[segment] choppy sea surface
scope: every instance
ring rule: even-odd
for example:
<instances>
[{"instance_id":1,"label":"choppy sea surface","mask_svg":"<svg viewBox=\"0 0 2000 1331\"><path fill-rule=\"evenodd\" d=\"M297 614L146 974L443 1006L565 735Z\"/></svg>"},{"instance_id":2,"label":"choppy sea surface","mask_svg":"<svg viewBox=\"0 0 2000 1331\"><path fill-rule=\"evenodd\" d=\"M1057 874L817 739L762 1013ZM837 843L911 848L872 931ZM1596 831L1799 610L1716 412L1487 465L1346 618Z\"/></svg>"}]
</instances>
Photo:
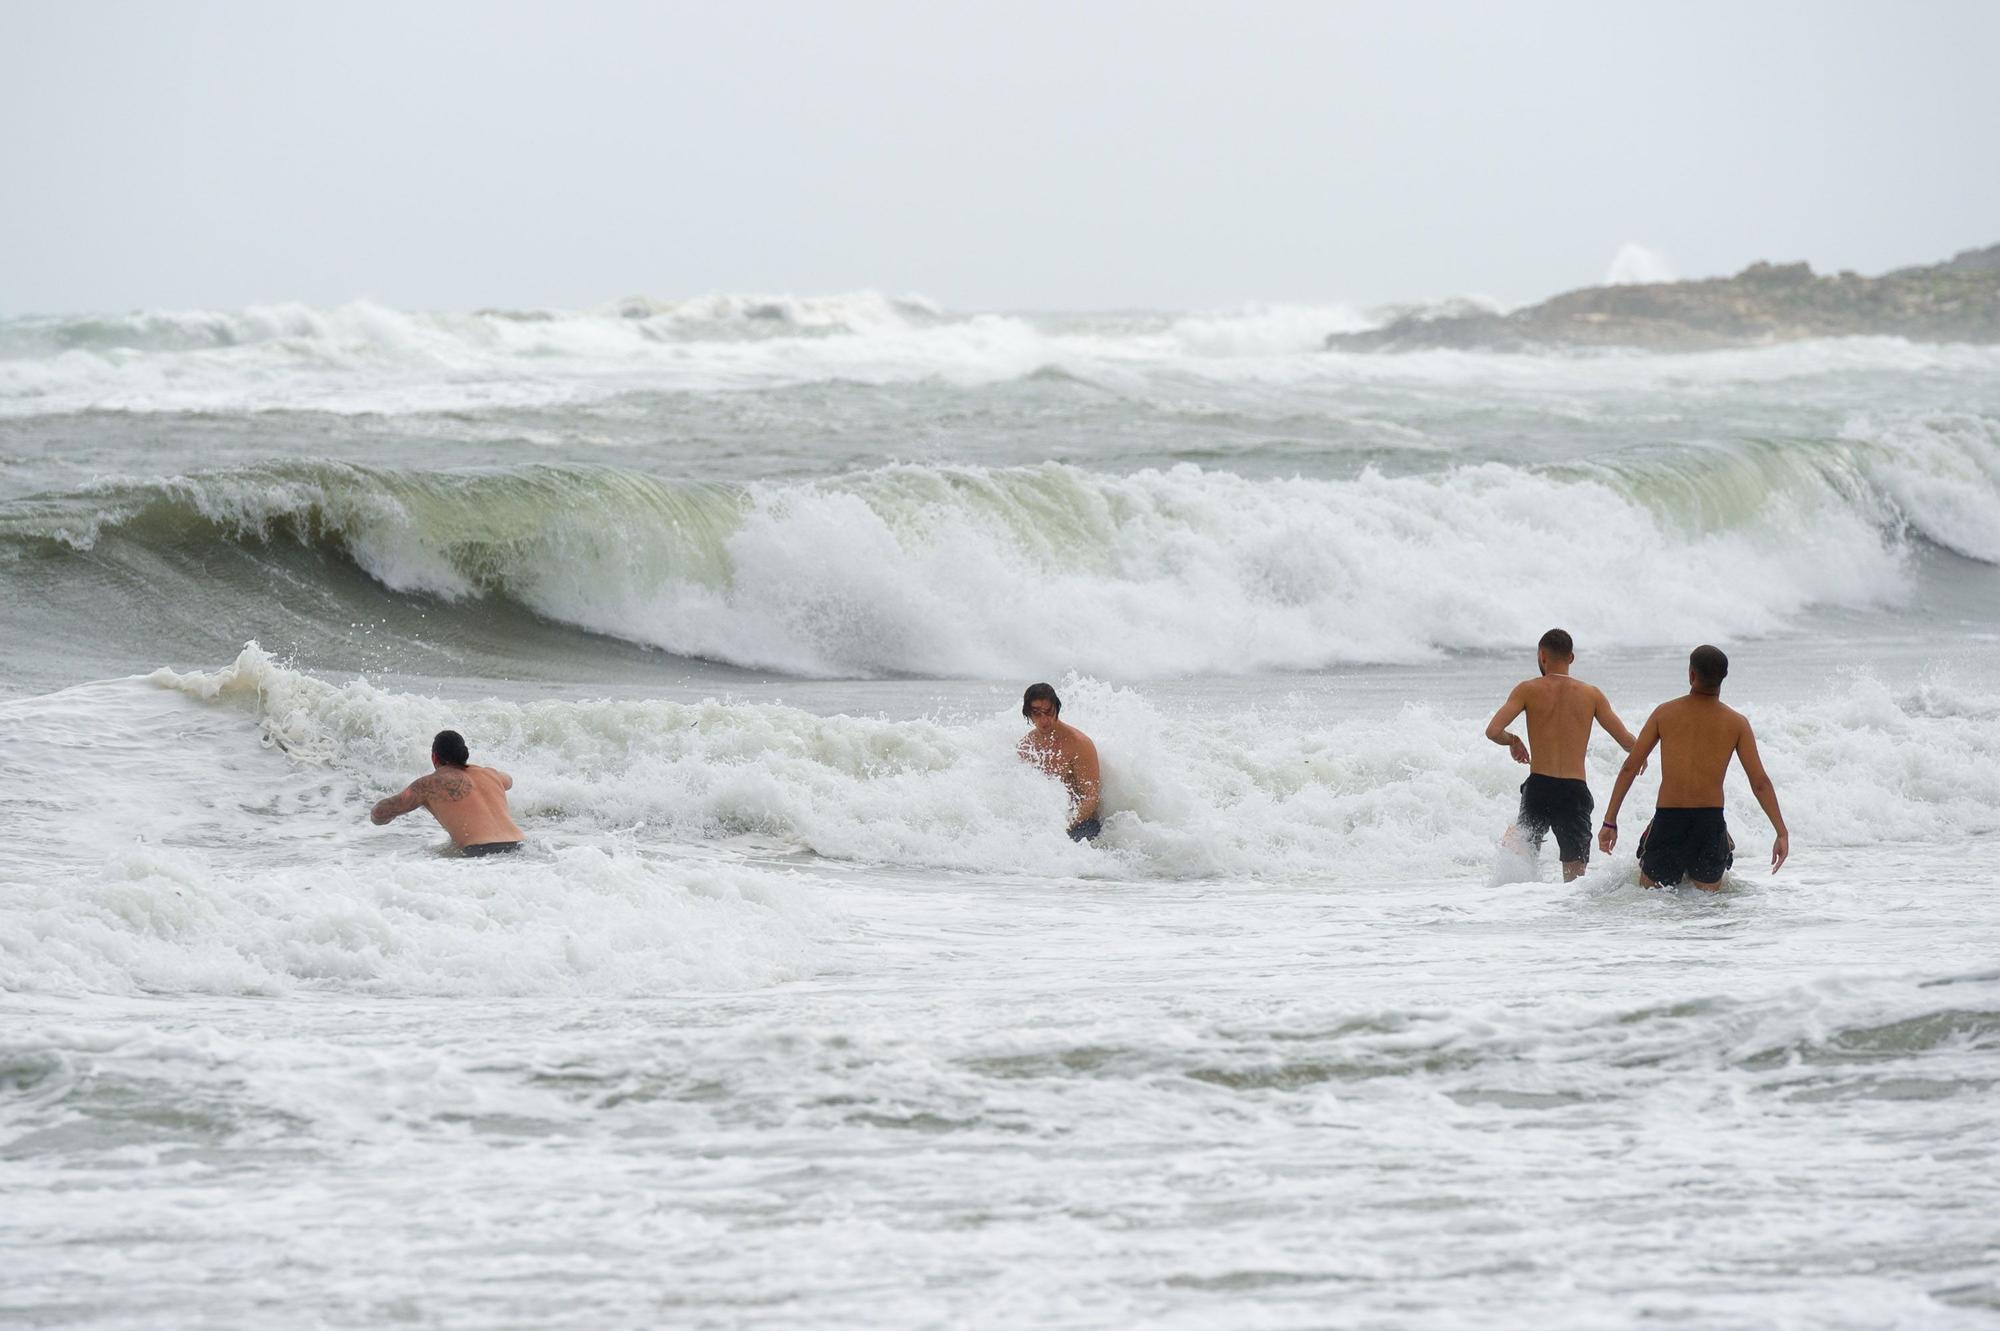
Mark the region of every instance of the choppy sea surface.
<instances>
[{"instance_id":1,"label":"choppy sea surface","mask_svg":"<svg viewBox=\"0 0 2000 1331\"><path fill-rule=\"evenodd\" d=\"M2000 906L2000 349L1856 339L1702 355L1330 355L1324 334L1367 324L1358 310L1264 307L1214 314L968 314L862 293L441 315L359 305L0 319L0 1325L101 1328L340 1327L1991 1327L2000 1316ZM1792 862L1767 874L1770 827L1732 776L1737 865L1720 894L1639 889L1628 844L1575 883L1499 849L1522 773L1481 729L1556 624L1630 725L1683 689L1689 647L1723 645L1792 830ZM422 814L378 830L366 810L419 772L442 726L512 775L527 854L464 862ZM1062 791L1013 758L1021 688L1041 678L1103 754L1107 817L1095 847L1066 840ZM1600 736L1589 770L1601 806L1620 754Z\"/></svg>"}]
</instances>

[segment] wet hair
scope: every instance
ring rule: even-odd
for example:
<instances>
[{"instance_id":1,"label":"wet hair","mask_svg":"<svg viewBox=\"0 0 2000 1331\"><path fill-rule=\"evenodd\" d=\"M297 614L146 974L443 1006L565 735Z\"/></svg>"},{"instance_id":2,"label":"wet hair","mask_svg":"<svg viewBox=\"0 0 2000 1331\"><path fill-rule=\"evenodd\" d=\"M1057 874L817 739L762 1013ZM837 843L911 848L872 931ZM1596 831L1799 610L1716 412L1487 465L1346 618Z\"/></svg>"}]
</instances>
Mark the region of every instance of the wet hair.
<instances>
[{"instance_id":1,"label":"wet hair","mask_svg":"<svg viewBox=\"0 0 2000 1331\"><path fill-rule=\"evenodd\" d=\"M1565 659L1574 657L1573 637L1566 631L1559 628L1552 628L1542 635L1538 643L1538 648L1547 650L1552 654Z\"/></svg>"},{"instance_id":2,"label":"wet hair","mask_svg":"<svg viewBox=\"0 0 2000 1331\"><path fill-rule=\"evenodd\" d=\"M1704 644L1694 649L1689 658L1690 668L1698 682L1705 687L1719 689L1728 672L1728 658L1719 648Z\"/></svg>"},{"instance_id":3,"label":"wet hair","mask_svg":"<svg viewBox=\"0 0 2000 1331\"><path fill-rule=\"evenodd\" d=\"M459 732L449 729L438 732L433 741L432 752L434 758L449 766L465 767L469 760L469 753L465 740Z\"/></svg>"},{"instance_id":4,"label":"wet hair","mask_svg":"<svg viewBox=\"0 0 2000 1331\"><path fill-rule=\"evenodd\" d=\"M1022 715L1031 716L1030 707L1037 702L1045 702L1050 704L1055 714L1059 716L1061 708L1061 701L1053 687L1047 683L1036 683L1027 688L1023 696Z\"/></svg>"}]
</instances>

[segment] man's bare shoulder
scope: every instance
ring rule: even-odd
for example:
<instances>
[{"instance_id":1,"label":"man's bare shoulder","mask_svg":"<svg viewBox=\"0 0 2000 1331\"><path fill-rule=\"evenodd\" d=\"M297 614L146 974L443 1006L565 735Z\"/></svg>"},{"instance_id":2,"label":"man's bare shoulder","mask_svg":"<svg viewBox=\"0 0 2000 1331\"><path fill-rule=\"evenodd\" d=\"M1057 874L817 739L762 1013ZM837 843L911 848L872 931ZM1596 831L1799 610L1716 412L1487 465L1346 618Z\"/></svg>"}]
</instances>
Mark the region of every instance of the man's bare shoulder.
<instances>
[{"instance_id":1,"label":"man's bare shoulder","mask_svg":"<svg viewBox=\"0 0 2000 1331\"><path fill-rule=\"evenodd\" d=\"M1658 705L1653 712L1654 717L1664 720L1676 717L1687 711L1691 705L1693 699L1683 696Z\"/></svg>"},{"instance_id":2,"label":"man's bare shoulder","mask_svg":"<svg viewBox=\"0 0 2000 1331\"><path fill-rule=\"evenodd\" d=\"M1562 678L1566 683L1555 687L1563 690L1566 696L1580 700L1594 701L1603 696L1599 688L1585 680L1569 675L1551 676L1550 679Z\"/></svg>"},{"instance_id":3,"label":"man's bare shoulder","mask_svg":"<svg viewBox=\"0 0 2000 1331\"><path fill-rule=\"evenodd\" d=\"M1662 705L1683 712L1695 714L1710 718L1718 717L1731 725L1745 721L1742 714L1712 695L1689 694Z\"/></svg>"}]
</instances>

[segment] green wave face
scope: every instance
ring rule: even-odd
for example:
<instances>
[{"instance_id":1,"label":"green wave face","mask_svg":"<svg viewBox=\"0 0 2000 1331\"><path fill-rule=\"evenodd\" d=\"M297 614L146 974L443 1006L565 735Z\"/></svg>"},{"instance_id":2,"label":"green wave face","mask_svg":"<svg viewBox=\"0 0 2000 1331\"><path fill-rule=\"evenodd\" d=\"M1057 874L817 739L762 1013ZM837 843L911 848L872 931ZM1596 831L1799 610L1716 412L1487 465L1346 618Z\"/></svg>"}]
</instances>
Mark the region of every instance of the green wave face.
<instances>
[{"instance_id":1,"label":"green wave face","mask_svg":"<svg viewBox=\"0 0 2000 1331\"><path fill-rule=\"evenodd\" d=\"M1058 666L1144 674L1298 668L1514 646L1553 622L1595 623L1600 647L1767 633L1809 606L1891 604L1908 595L1912 539L2000 564L2000 430L1983 418L1953 418L1872 438L1757 441L1536 468L1488 463L1424 475L1258 480L1184 466L1114 477L1058 464L1010 468L895 465L814 482L711 484L606 468L531 467L486 471L402 471L323 463L240 468L13 502L0 509L0 547L10 568L142 555L182 570L279 559L295 581L362 575L383 593L465 607L498 606L682 655L802 674L1006 675Z\"/></svg>"}]
</instances>

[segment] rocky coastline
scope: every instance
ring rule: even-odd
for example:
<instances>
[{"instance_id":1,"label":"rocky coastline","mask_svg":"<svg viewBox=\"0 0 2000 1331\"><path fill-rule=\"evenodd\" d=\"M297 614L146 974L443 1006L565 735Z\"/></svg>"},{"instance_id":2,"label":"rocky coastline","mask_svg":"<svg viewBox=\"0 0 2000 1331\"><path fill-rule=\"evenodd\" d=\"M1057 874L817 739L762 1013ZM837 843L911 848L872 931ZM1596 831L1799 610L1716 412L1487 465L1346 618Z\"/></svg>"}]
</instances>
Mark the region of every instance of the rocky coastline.
<instances>
[{"instance_id":1,"label":"rocky coastline","mask_svg":"<svg viewBox=\"0 0 2000 1331\"><path fill-rule=\"evenodd\" d=\"M1699 351L1845 336L1895 336L1923 342L2000 343L2000 245L1962 252L1946 262L1867 277L1851 272L1816 275L1807 263L1756 263L1732 277L1667 283L1602 286L1568 292L1534 306L1504 314L1459 308L1403 315L1376 329L1328 336L1328 350L1372 352L1453 349L1512 351L1570 348L1618 348L1665 352Z\"/></svg>"}]
</instances>

